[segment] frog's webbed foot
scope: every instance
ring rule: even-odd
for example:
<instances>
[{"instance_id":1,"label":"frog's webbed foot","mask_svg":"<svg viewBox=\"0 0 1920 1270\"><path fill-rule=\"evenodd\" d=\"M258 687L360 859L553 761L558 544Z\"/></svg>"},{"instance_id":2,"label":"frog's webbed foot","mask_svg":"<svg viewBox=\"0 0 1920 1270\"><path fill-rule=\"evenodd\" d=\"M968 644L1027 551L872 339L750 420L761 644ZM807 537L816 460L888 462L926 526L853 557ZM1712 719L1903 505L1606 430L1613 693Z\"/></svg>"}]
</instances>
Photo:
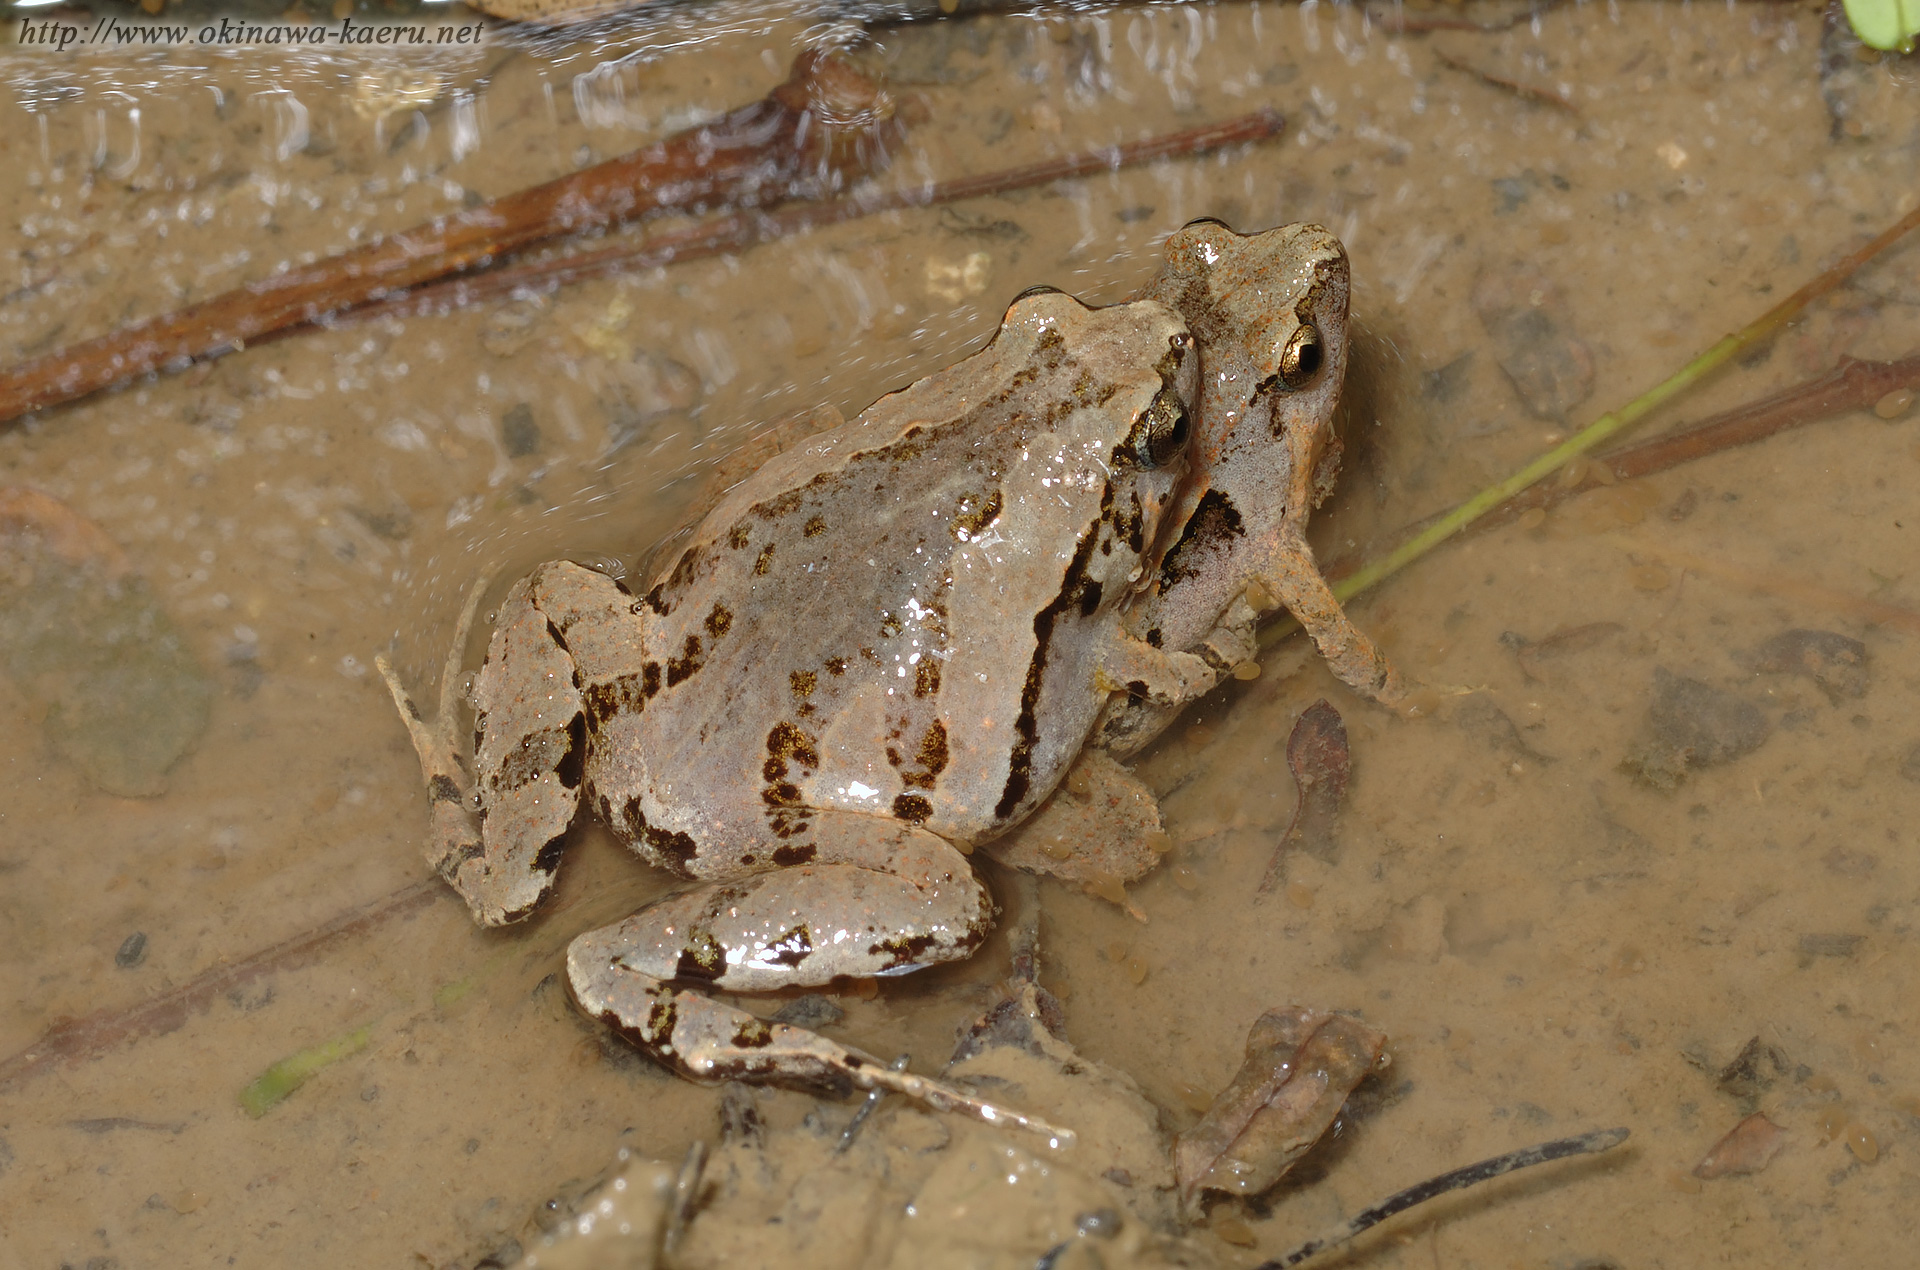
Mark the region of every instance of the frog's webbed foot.
<instances>
[{"instance_id":1,"label":"frog's webbed foot","mask_svg":"<svg viewBox=\"0 0 1920 1270\"><path fill-rule=\"evenodd\" d=\"M510 589L502 602L485 661L472 687L476 749L470 777L453 738L457 718L459 658L477 606L479 587L467 605L442 684L440 717L426 725L392 674L382 667L419 751L434 807L428 861L466 900L476 920L494 926L522 919L551 891L568 827L579 805L588 733L578 660L589 656L596 672L623 653L633 599L603 574L564 561L541 566Z\"/></svg>"},{"instance_id":2,"label":"frog's webbed foot","mask_svg":"<svg viewBox=\"0 0 1920 1270\"><path fill-rule=\"evenodd\" d=\"M1078 756L1065 779L1033 815L981 849L1003 865L1077 884L1145 919L1131 905L1123 888L1156 868L1170 845L1153 792L1104 750L1089 747Z\"/></svg>"},{"instance_id":3,"label":"frog's webbed foot","mask_svg":"<svg viewBox=\"0 0 1920 1270\"><path fill-rule=\"evenodd\" d=\"M1069 1145L1075 1137L1071 1131L989 1101L956 1084L894 1068L879 1059L800 1027L762 1020L746 1012L625 966L609 929L578 937L568 950L569 984L582 1011L614 1028L640 1048L687 1077L705 1082L737 1080L793 1086L845 1097L856 1091L884 1090L904 1094L940 1111L965 1113L990 1124L1010 1125L1047 1136L1057 1145Z\"/></svg>"},{"instance_id":4,"label":"frog's webbed foot","mask_svg":"<svg viewBox=\"0 0 1920 1270\"><path fill-rule=\"evenodd\" d=\"M474 582L461 612L441 677L438 706L434 720L428 724L384 654L375 657L375 664L389 690L419 758L431 801L431 820L426 856L431 866L452 884L459 862L482 854L482 827L472 795L472 781L455 736L462 697L461 661L481 600L492 575L489 571Z\"/></svg>"}]
</instances>

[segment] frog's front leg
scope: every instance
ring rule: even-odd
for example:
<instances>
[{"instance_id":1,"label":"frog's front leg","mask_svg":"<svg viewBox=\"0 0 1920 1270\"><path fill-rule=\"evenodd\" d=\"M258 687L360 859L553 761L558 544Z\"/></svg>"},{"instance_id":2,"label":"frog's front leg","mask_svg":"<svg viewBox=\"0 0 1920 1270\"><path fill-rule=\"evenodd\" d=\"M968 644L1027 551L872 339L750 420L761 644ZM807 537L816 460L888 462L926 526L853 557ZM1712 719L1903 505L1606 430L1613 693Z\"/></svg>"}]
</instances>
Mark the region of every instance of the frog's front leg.
<instances>
[{"instance_id":1,"label":"frog's front leg","mask_svg":"<svg viewBox=\"0 0 1920 1270\"><path fill-rule=\"evenodd\" d=\"M1361 694L1390 707L1400 706L1408 694L1403 679L1383 652L1350 618L1318 569L1302 534L1294 532L1282 534L1279 548L1271 553L1258 579L1307 632L1335 675Z\"/></svg>"},{"instance_id":2,"label":"frog's front leg","mask_svg":"<svg viewBox=\"0 0 1920 1270\"><path fill-rule=\"evenodd\" d=\"M1163 707L1181 707L1210 691L1232 667L1208 661L1209 647L1203 644L1197 652L1166 650L1121 632L1108 644L1102 656L1098 676L1101 687L1107 691L1122 692Z\"/></svg>"}]
</instances>

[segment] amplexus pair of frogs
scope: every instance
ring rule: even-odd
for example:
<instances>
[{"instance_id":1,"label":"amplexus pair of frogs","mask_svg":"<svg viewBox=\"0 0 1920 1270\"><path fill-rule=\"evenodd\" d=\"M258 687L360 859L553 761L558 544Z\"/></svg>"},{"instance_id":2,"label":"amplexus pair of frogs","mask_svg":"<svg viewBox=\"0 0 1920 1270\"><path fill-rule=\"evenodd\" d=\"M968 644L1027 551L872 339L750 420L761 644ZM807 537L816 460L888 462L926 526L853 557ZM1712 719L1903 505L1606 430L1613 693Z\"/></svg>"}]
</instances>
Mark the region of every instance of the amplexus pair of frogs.
<instances>
[{"instance_id":1,"label":"amplexus pair of frogs","mask_svg":"<svg viewBox=\"0 0 1920 1270\"><path fill-rule=\"evenodd\" d=\"M1281 604L1302 622L1341 679L1378 700L1402 694L1395 671L1341 610L1312 561L1303 527L1334 478L1340 449L1330 427L1347 355L1348 263L1339 241L1318 226L1293 225L1246 237L1203 220L1169 238L1164 269L1137 299L1098 309L1044 287L1019 296L986 346L778 455L724 495L644 592L569 560L543 564L507 592L469 699L475 715L471 761L456 742L465 617L430 726L383 665L424 767L433 808L429 861L487 926L525 918L552 889L570 825L583 802L640 856L696 883L570 944L567 977L579 1006L687 1076L901 1090L936 1103L1006 1114L797 1027L768 1022L704 995L707 989L755 992L897 973L968 956L986 936L995 907L966 855L1034 814L1084 754L1129 755L1253 653L1257 614Z\"/></svg>"}]
</instances>

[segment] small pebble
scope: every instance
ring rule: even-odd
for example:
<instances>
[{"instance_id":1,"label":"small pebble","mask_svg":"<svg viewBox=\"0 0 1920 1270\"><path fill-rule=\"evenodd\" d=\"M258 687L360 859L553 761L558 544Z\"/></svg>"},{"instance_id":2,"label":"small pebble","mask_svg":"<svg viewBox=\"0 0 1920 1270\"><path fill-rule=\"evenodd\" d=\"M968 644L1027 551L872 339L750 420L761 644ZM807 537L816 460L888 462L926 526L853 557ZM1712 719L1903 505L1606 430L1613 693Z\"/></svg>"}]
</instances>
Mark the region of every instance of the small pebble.
<instances>
[{"instance_id":1,"label":"small pebble","mask_svg":"<svg viewBox=\"0 0 1920 1270\"><path fill-rule=\"evenodd\" d=\"M1915 392L1911 389L1903 388L1888 393L1877 401L1873 409L1875 414L1882 419L1891 420L1899 417L1910 408L1915 398Z\"/></svg>"},{"instance_id":2,"label":"small pebble","mask_svg":"<svg viewBox=\"0 0 1920 1270\"><path fill-rule=\"evenodd\" d=\"M1145 841L1148 848L1157 855L1164 855L1171 851L1174 844L1171 834L1163 829L1150 831L1146 836Z\"/></svg>"},{"instance_id":3,"label":"small pebble","mask_svg":"<svg viewBox=\"0 0 1920 1270\"><path fill-rule=\"evenodd\" d=\"M1076 766L1069 773L1065 783L1070 793L1079 798L1087 798L1092 791L1092 779L1084 767Z\"/></svg>"},{"instance_id":4,"label":"small pebble","mask_svg":"<svg viewBox=\"0 0 1920 1270\"><path fill-rule=\"evenodd\" d=\"M1876 1136L1863 1124L1855 1120L1845 1128L1845 1138L1847 1146L1854 1156L1863 1163L1870 1164L1876 1161L1879 1154Z\"/></svg>"},{"instance_id":5,"label":"small pebble","mask_svg":"<svg viewBox=\"0 0 1920 1270\"><path fill-rule=\"evenodd\" d=\"M1063 861L1069 859L1073 853L1071 846L1059 837L1040 843L1039 848L1043 854L1056 861Z\"/></svg>"},{"instance_id":6,"label":"small pebble","mask_svg":"<svg viewBox=\"0 0 1920 1270\"><path fill-rule=\"evenodd\" d=\"M119 947L115 955L115 964L121 968L131 968L140 964L144 959L146 953L148 938L144 932L136 931L128 936Z\"/></svg>"},{"instance_id":7,"label":"small pebble","mask_svg":"<svg viewBox=\"0 0 1920 1270\"><path fill-rule=\"evenodd\" d=\"M1259 662L1250 660L1241 663L1233 669L1232 675L1236 680L1247 681L1257 679L1262 671Z\"/></svg>"},{"instance_id":8,"label":"small pebble","mask_svg":"<svg viewBox=\"0 0 1920 1270\"><path fill-rule=\"evenodd\" d=\"M1785 1145L1784 1131L1761 1113L1756 1113L1745 1118L1722 1138L1693 1169L1694 1176L1703 1179L1755 1174L1763 1170Z\"/></svg>"},{"instance_id":9,"label":"small pebble","mask_svg":"<svg viewBox=\"0 0 1920 1270\"><path fill-rule=\"evenodd\" d=\"M1125 907L1128 902L1124 884L1118 876L1110 873L1099 873L1088 881L1087 888L1090 892L1118 906Z\"/></svg>"},{"instance_id":10,"label":"small pebble","mask_svg":"<svg viewBox=\"0 0 1920 1270\"><path fill-rule=\"evenodd\" d=\"M1148 973L1148 965L1145 959L1137 954L1128 958L1125 963L1125 969L1129 980L1133 985L1138 986L1143 983Z\"/></svg>"},{"instance_id":11,"label":"small pebble","mask_svg":"<svg viewBox=\"0 0 1920 1270\"><path fill-rule=\"evenodd\" d=\"M1185 866L1180 866L1172 870L1171 877L1174 884L1183 890L1191 892L1196 890L1199 885L1199 880L1196 874L1189 868Z\"/></svg>"}]
</instances>

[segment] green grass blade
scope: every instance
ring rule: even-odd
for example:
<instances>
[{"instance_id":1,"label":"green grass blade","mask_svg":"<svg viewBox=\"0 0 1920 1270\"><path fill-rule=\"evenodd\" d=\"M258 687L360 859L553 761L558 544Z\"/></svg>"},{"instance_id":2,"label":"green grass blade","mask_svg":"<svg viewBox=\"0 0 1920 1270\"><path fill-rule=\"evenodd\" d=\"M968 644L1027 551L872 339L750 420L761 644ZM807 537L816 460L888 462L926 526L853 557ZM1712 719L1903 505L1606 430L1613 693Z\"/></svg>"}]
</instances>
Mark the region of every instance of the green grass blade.
<instances>
[{"instance_id":1,"label":"green grass blade","mask_svg":"<svg viewBox=\"0 0 1920 1270\"><path fill-rule=\"evenodd\" d=\"M282 1101L319 1071L364 1049L370 1042L372 1025L368 1024L344 1036L288 1056L272 1064L240 1093L240 1103L248 1115L257 1119Z\"/></svg>"}]
</instances>

